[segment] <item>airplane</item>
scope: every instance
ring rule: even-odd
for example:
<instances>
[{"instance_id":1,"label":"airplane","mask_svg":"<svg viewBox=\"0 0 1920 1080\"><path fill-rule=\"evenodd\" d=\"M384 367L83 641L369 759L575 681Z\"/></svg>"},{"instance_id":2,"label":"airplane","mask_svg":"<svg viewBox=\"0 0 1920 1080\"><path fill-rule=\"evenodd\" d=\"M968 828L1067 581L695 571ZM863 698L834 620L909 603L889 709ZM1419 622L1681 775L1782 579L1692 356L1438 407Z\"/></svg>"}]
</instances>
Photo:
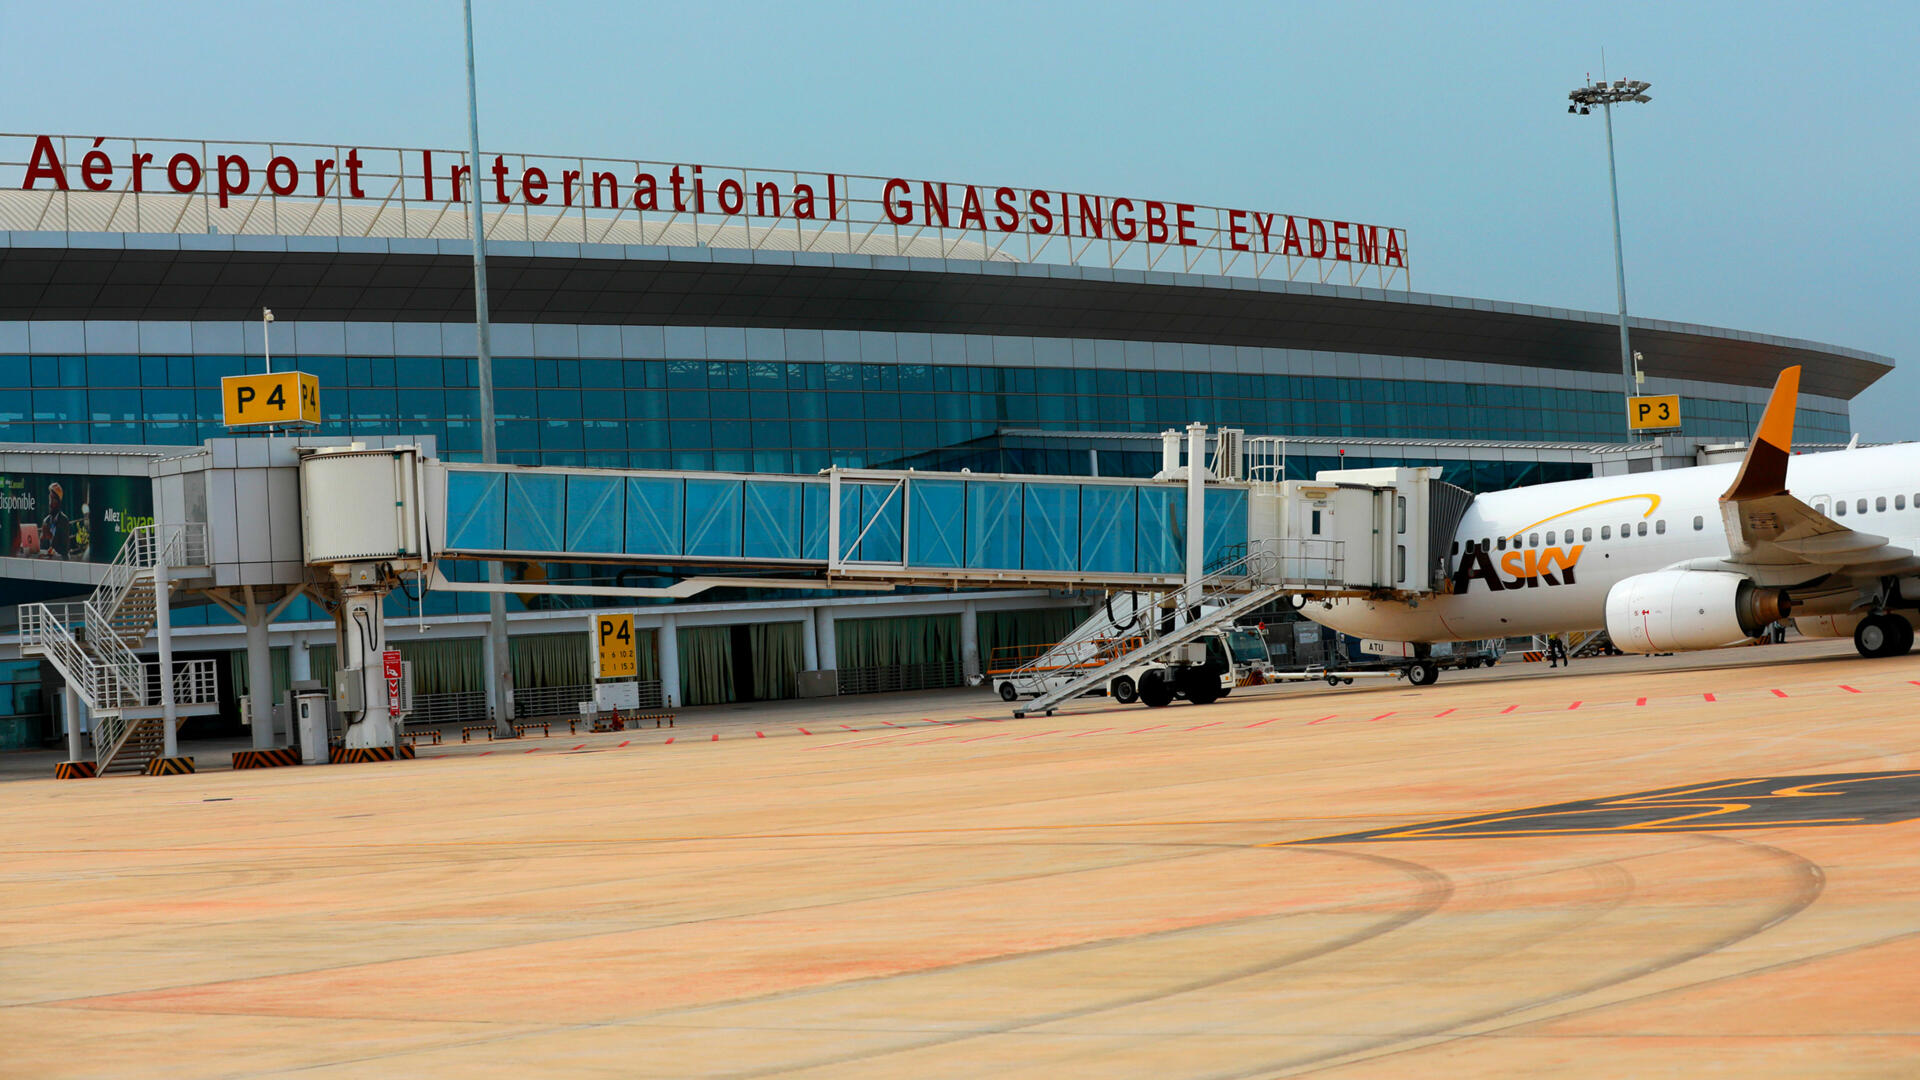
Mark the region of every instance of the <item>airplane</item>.
<instances>
[{"instance_id":1,"label":"airplane","mask_svg":"<svg viewBox=\"0 0 1920 1080\"><path fill-rule=\"evenodd\" d=\"M1309 603L1300 614L1356 637L1425 643L1559 633L1605 627L1615 647L1635 654L1715 649L1745 642L1790 618L1804 637L1851 637L1861 657L1903 656L1913 648L1920 597L1920 444L1903 444L1794 456L1791 449L1800 367L1782 370L1742 462L1547 484L1478 494L1462 518L1449 553L1450 588L1441 595L1412 600L1350 599Z\"/></svg>"}]
</instances>

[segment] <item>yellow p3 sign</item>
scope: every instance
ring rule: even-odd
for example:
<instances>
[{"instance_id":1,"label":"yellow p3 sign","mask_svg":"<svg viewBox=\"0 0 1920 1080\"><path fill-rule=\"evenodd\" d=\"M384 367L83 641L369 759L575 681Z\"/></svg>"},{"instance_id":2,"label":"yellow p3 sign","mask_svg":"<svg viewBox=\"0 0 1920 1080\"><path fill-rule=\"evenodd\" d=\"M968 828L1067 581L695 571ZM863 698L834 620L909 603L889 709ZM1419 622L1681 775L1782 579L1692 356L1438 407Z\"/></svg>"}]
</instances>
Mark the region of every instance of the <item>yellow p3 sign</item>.
<instances>
[{"instance_id":1,"label":"yellow p3 sign","mask_svg":"<svg viewBox=\"0 0 1920 1080\"><path fill-rule=\"evenodd\" d=\"M230 427L275 424L320 424L321 418L317 376L289 371L257 375L230 376L222 378L223 423Z\"/></svg>"},{"instance_id":2,"label":"yellow p3 sign","mask_svg":"<svg viewBox=\"0 0 1920 1080\"><path fill-rule=\"evenodd\" d=\"M1630 430L1671 429L1681 427L1680 395L1664 395L1660 396L1636 396L1628 398L1628 425Z\"/></svg>"},{"instance_id":3,"label":"yellow p3 sign","mask_svg":"<svg viewBox=\"0 0 1920 1080\"><path fill-rule=\"evenodd\" d=\"M600 678L638 678L637 655L634 638L634 616L630 613L596 615L594 632L598 663L598 673Z\"/></svg>"}]
</instances>

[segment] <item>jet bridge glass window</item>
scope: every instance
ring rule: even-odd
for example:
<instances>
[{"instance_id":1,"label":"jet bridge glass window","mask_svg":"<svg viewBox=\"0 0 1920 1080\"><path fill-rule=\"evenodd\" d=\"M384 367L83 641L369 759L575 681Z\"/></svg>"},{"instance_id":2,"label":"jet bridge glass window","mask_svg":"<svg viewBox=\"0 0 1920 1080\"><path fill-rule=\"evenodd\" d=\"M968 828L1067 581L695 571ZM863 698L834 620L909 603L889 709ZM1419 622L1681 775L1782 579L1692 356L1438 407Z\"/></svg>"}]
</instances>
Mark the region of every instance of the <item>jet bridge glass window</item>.
<instances>
[{"instance_id":1,"label":"jet bridge glass window","mask_svg":"<svg viewBox=\"0 0 1920 1080\"><path fill-rule=\"evenodd\" d=\"M1693 527L1694 531L1702 531L1704 527L1704 520L1702 516L1696 515L1693 519Z\"/></svg>"}]
</instances>

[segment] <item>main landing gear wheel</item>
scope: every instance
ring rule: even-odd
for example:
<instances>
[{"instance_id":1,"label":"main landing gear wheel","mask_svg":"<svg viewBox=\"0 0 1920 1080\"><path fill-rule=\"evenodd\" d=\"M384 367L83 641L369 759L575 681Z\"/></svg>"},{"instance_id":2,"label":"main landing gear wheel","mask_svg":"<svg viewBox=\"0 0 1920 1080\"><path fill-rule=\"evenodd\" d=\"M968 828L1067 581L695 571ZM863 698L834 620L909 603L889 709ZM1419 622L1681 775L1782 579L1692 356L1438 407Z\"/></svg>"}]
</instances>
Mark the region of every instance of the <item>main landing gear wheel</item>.
<instances>
[{"instance_id":1,"label":"main landing gear wheel","mask_svg":"<svg viewBox=\"0 0 1920 1080\"><path fill-rule=\"evenodd\" d=\"M1165 674L1159 671L1151 671L1143 675L1138 685L1138 694L1141 701L1150 707L1158 708L1167 706L1173 700L1173 689Z\"/></svg>"},{"instance_id":2,"label":"main landing gear wheel","mask_svg":"<svg viewBox=\"0 0 1920 1080\"><path fill-rule=\"evenodd\" d=\"M1408 683L1415 686L1430 686L1438 679L1439 669L1430 661L1421 661L1407 667L1406 676Z\"/></svg>"},{"instance_id":3,"label":"main landing gear wheel","mask_svg":"<svg viewBox=\"0 0 1920 1080\"><path fill-rule=\"evenodd\" d=\"M1111 683L1110 693L1114 700L1123 704L1130 704L1139 698L1139 692L1133 679L1128 676L1120 676Z\"/></svg>"},{"instance_id":4,"label":"main landing gear wheel","mask_svg":"<svg viewBox=\"0 0 1920 1080\"><path fill-rule=\"evenodd\" d=\"M1914 630L1904 617L1882 613L1867 616L1855 627L1854 642L1859 655L1866 658L1880 658L1907 654L1914 644Z\"/></svg>"},{"instance_id":5,"label":"main landing gear wheel","mask_svg":"<svg viewBox=\"0 0 1920 1080\"><path fill-rule=\"evenodd\" d=\"M999 689L999 694L1002 700L1006 702L1012 702L1018 699L1019 695L1017 691L1011 682L1007 681L1000 684Z\"/></svg>"}]
</instances>

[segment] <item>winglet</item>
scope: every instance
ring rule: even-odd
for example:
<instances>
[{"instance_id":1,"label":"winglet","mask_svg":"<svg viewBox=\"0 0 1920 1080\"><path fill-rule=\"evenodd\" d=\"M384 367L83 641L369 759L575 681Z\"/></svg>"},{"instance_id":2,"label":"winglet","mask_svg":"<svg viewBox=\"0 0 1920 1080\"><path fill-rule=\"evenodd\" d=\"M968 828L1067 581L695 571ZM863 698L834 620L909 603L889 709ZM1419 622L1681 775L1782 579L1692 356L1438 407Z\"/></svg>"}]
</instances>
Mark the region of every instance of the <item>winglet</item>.
<instances>
[{"instance_id":1,"label":"winglet","mask_svg":"<svg viewBox=\"0 0 1920 1080\"><path fill-rule=\"evenodd\" d=\"M1734 482L1722 498L1726 500L1741 500L1783 494L1790 455L1800 373L1800 366L1785 368L1779 375L1760 423Z\"/></svg>"}]
</instances>

